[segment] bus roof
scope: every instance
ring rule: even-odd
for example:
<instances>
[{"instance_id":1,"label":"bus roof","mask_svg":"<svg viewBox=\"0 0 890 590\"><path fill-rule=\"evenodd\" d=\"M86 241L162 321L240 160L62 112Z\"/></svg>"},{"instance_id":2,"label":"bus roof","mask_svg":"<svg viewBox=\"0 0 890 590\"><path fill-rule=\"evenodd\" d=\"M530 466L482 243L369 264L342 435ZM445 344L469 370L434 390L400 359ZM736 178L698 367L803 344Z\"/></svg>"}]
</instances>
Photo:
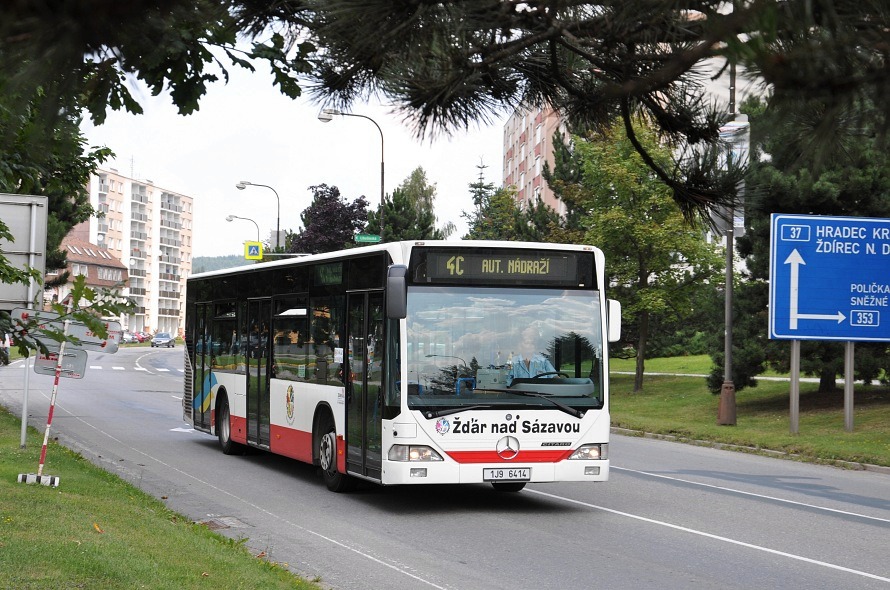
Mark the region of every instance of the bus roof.
<instances>
[{"instance_id":1,"label":"bus roof","mask_svg":"<svg viewBox=\"0 0 890 590\"><path fill-rule=\"evenodd\" d=\"M504 248L561 250L600 251L597 247L589 245L487 240L406 240L408 241L389 242L317 254L301 255L274 261L239 266L193 274L186 280L199 279L245 273L279 267L285 268L327 260L385 251L390 252L396 260L407 260L411 248L420 246L433 247L456 247Z\"/></svg>"}]
</instances>

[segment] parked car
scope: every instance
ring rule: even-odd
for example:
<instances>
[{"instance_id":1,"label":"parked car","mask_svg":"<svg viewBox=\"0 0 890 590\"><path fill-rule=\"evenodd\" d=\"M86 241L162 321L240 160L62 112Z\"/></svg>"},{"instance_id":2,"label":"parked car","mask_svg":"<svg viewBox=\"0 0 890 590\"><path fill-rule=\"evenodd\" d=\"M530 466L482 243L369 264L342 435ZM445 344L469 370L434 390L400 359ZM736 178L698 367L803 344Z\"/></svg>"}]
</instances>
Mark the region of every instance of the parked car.
<instances>
[{"instance_id":1,"label":"parked car","mask_svg":"<svg viewBox=\"0 0 890 590\"><path fill-rule=\"evenodd\" d=\"M137 342L136 336L132 332L128 331L123 331L121 338L121 343L123 344Z\"/></svg>"},{"instance_id":2,"label":"parked car","mask_svg":"<svg viewBox=\"0 0 890 590\"><path fill-rule=\"evenodd\" d=\"M165 332L158 332L151 340L151 347L175 347L175 340L173 336L169 333Z\"/></svg>"},{"instance_id":3,"label":"parked car","mask_svg":"<svg viewBox=\"0 0 890 590\"><path fill-rule=\"evenodd\" d=\"M133 332L133 334L136 341L140 343L144 342L150 339L150 336L145 333L140 331Z\"/></svg>"}]
</instances>

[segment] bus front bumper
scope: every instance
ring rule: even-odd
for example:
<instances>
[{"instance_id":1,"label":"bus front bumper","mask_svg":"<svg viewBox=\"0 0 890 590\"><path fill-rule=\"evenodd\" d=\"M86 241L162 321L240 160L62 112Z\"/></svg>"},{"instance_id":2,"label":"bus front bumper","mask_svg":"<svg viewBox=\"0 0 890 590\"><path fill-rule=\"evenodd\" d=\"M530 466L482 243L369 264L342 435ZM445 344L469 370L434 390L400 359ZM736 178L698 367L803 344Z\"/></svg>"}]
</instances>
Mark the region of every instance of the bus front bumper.
<instances>
[{"instance_id":1,"label":"bus front bumper","mask_svg":"<svg viewBox=\"0 0 890 590\"><path fill-rule=\"evenodd\" d=\"M609 459L603 460L564 460L557 463L489 463L468 463L462 464L452 461L432 461L404 462L384 460L381 484L387 485L477 483L526 481L532 483L559 482L603 482L609 479Z\"/></svg>"}]
</instances>

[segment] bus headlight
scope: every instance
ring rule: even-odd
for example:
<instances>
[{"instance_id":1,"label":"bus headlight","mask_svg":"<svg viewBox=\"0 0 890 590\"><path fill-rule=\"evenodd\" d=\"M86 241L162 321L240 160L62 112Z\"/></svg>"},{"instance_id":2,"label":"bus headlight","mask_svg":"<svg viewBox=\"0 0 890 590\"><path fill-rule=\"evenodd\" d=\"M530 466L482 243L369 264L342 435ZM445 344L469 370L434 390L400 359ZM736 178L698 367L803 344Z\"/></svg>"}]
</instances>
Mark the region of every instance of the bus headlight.
<instances>
[{"instance_id":1,"label":"bus headlight","mask_svg":"<svg viewBox=\"0 0 890 590\"><path fill-rule=\"evenodd\" d=\"M410 462L427 461L443 461L442 456L431 447L418 445L394 445L389 448L388 457L390 461Z\"/></svg>"},{"instance_id":2,"label":"bus headlight","mask_svg":"<svg viewBox=\"0 0 890 590\"><path fill-rule=\"evenodd\" d=\"M608 459L608 444L585 444L575 450L569 458L569 460L599 460Z\"/></svg>"}]
</instances>

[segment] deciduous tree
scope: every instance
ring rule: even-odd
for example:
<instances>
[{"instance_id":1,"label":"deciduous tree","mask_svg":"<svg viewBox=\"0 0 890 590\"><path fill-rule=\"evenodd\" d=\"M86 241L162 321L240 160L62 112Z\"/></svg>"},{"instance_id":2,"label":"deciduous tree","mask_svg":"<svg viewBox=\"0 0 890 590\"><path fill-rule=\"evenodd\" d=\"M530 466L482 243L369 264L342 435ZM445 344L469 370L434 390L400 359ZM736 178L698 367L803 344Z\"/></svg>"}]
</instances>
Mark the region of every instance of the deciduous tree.
<instances>
[{"instance_id":1,"label":"deciduous tree","mask_svg":"<svg viewBox=\"0 0 890 590\"><path fill-rule=\"evenodd\" d=\"M670 191L646 165L630 140L620 132L621 122L613 128L574 138L571 169L575 170L576 181L554 181L555 190L565 195L571 194L574 207L584 210L585 242L599 246L606 255L606 273L611 296L622 301L624 341L632 344L636 351L635 392L643 388L644 365L652 317L681 318L692 314L694 306L693 298L701 284L710 280L720 261L715 249L704 240L703 229L685 225L681 211L671 199ZM645 146L648 153L664 162L671 158L670 149L660 144L654 130L637 120L634 134ZM553 175L571 178L557 167Z\"/></svg>"},{"instance_id":2,"label":"deciduous tree","mask_svg":"<svg viewBox=\"0 0 890 590\"><path fill-rule=\"evenodd\" d=\"M309 187L313 194L312 203L300 214L304 229L298 233L290 233L287 237L287 251L293 253L304 253L311 254L329 252L354 247L353 236L366 227L368 202L362 195L350 203L340 194L338 187L321 184Z\"/></svg>"}]
</instances>

